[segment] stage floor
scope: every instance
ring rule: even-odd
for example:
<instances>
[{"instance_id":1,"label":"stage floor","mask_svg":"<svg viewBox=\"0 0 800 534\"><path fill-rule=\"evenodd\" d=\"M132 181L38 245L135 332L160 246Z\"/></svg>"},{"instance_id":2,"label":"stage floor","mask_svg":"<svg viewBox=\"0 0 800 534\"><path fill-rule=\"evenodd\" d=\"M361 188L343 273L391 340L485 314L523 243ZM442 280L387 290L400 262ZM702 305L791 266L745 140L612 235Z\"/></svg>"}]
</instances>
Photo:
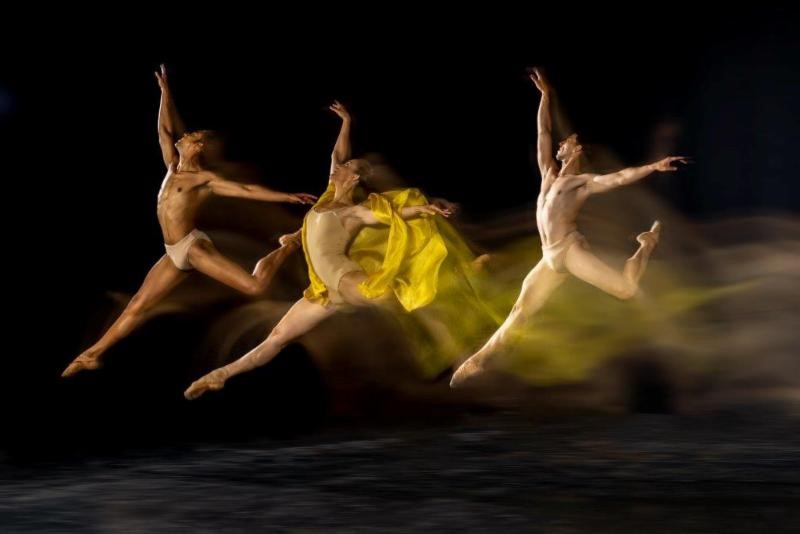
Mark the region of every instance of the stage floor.
<instances>
[{"instance_id":1,"label":"stage floor","mask_svg":"<svg viewBox=\"0 0 800 534\"><path fill-rule=\"evenodd\" d=\"M469 415L449 423L430 426L358 430L338 428L296 439L146 449L86 458L22 464L5 460L0 477L0 532L139 532L300 531L369 529L384 532L438 531L645 532L797 532L800 527L800 439L796 418L782 415L691 417L670 415L592 416L541 422L520 414Z\"/></svg>"}]
</instances>

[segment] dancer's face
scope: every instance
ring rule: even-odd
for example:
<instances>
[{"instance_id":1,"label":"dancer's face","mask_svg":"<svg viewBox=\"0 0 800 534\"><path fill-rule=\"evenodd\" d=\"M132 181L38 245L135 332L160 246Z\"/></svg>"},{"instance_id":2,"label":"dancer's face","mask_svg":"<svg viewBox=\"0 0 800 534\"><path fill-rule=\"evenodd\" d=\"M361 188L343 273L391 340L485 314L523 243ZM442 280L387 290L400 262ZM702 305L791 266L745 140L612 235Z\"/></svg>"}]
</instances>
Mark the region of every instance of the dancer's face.
<instances>
[{"instance_id":1,"label":"dancer's face","mask_svg":"<svg viewBox=\"0 0 800 534\"><path fill-rule=\"evenodd\" d=\"M336 186L347 191L353 189L359 182L364 172L368 167L369 164L364 160L356 159L352 159L342 164L336 166L330 178Z\"/></svg>"},{"instance_id":2,"label":"dancer's face","mask_svg":"<svg viewBox=\"0 0 800 534\"><path fill-rule=\"evenodd\" d=\"M183 135L175 144L176 147L181 155L186 156L198 154L203 150L205 133L197 131L199 132L190 132Z\"/></svg>"},{"instance_id":3,"label":"dancer's face","mask_svg":"<svg viewBox=\"0 0 800 534\"><path fill-rule=\"evenodd\" d=\"M581 153L583 147L578 143L577 134L573 134L560 142L558 150L555 158L560 161L566 161Z\"/></svg>"}]
</instances>

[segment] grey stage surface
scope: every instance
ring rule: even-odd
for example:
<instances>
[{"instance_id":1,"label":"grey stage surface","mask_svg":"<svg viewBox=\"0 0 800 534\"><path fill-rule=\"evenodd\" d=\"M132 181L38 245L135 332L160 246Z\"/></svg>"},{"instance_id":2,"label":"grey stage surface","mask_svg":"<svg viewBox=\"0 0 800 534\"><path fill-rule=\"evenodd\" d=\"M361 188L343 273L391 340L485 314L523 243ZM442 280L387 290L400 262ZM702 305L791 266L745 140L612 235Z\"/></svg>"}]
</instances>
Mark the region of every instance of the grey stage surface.
<instances>
[{"instance_id":1,"label":"grey stage surface","mask_svg":"<svg viewBox=\"0 0 800 534\"><path fill-rule=\"evenodd\" d=\"M368 529L384 532L431 530L578 532L797 532L800 527L800 442L796 418L777 414L690 417L671 415L598 416L539 421L520 414L469 415L440 425L368 430L331 430L297 439L150 449L46 463L4 463L0 493L0 529L4 532L46 531L129 532L299 531Z\"/></svg>"}]
</instances>

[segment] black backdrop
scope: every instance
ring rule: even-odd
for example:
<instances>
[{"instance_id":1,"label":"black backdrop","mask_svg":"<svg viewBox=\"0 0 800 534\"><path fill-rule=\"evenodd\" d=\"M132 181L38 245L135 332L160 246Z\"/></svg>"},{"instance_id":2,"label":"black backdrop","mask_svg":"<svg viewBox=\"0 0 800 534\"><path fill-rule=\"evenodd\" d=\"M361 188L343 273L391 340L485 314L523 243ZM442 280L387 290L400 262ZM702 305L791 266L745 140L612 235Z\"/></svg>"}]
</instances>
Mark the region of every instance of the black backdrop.
<instances>
[{"instance_id":1,"label":"black backdrop","mask_svg":"<svg viewBox=\"0 0 800 534\"><path fill-rule=\"evenodd\" d=\"M652 15L606 12L599 8L576 14L555 6L543 13L504 19L456 14L436 20L411 14L365 13L369 21L334 13L323 22L307 22L287 15L219 17L201 24L132 19L126 24L60 24L8 41L0 95L6 162L6 257L14 274L7 284L10 320L5 382L10 415L25 424L10 431L18 445L56 450L82 433L92 443L121 431L125 438L169 435L176 419L219 417L226 407L185 408L177 365L154 355L105 379L90 379L82 387L60 383L56 375L84 344L87 320L107 309L105 290L132 292L163 247L153 208L163 172L155 132L158 91L152 72L160 62L167 62L177 103L190 128L215 128L227 133L231 158L255 163L267 184L286 190L320 192L325 183L329 153L339 123L323 108L336 97L352 108L355 152L377 152L410 183L463 204L463 218L472 222L533 205L539 178L532 164L537 96L524 74L527 65L544 65L574 128L589 142L605 146L629 164L644 162L652 148L656 125L666 122L681 125L676 149L698 163L677 175L655 178L649 184L675 208L696 219L764 211L795 212L800 205L795 159L800 61L795 15L786 7L698 16L685 9ZM126 354L183 351L199 318L168 318L127 343ZM320 413L325 402L312 363L296 357L300 363L282 363L297 380L277 380L275 399L288 391L297 399L298 420ZM162 380L148 374L154 364L165 366ZM288 417L266 406L262 417Z\"/></svg>"}]
</instances>

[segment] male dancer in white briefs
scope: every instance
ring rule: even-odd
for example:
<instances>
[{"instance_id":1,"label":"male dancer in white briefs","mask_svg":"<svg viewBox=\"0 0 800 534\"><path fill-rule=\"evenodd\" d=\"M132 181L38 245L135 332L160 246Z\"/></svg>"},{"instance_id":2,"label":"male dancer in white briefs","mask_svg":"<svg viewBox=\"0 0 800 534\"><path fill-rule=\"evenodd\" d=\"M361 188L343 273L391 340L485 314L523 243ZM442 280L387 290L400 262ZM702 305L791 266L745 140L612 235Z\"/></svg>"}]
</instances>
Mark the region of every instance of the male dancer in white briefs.
<instances>
[{"instance_id":1,"label":"male dancer in white briefs","mask_svg":"<svg viewBox=\"0 0 800 534\"><path fill-rule=\"evenodd\" d=\"M578 159L583 149L574 133L559 143L556 155L560 167L553 158L550 110L550 85L537 68L530 75L531 80L542 94L538 115L538 163L542 179L540 192L537 201L537 224L542 244L542 259L525 278L520 295L506 320L482 348L463 363L456 371L451 380L451 386L456 387L475 375L480 374L491 360L505 347L512 332L527 327L535 314L544 304L555 289L571 274L620 299L630 299L637 293L640 279L646 268L648 260L659 239L661 225L657 220L648 231L637 235L639 249L626 262L621 273L608 266L592 253L586 240L577 230L576 219L580 210L590 195L603 192L638 181L655 171L676 171L675 163L688 163L685 157L668 157L648 165L627 168L614 173L603 175L580 172Z\"/></svg>"},{"instance_id":2,"label":"male dancer in white briefs","mask_svg":"<svg viewBox=\"0 0 800 534\"><path fill-rule=\"evenodd\" d=\"M167 172L158 193L157 214L164 238L166 252L151 269L141 286L119 317L98 341L72 361L61 375L67 377L84 370L96 369L101 366L101 357L114 344L129 334L145 320L147 312L160 301L194 269L248 295L258 295L266 289L278 268L290 254L300 247L299 235L281 237L281 247L259 261L251 274L219 252L206 234L195 227L195 219L199 208L211 194L274 202L286 202L298 204L313 204L316 197L304 193L292 194L275 191L258 185L247 185L228 180L202 167L201 157L206 145L213 137L213 133L205 130L186 133L183 123L176 110L168 83L166 70L163 65L155 74L162 92L158 120L158 138Z\"/></svg>"}]
</instances>

